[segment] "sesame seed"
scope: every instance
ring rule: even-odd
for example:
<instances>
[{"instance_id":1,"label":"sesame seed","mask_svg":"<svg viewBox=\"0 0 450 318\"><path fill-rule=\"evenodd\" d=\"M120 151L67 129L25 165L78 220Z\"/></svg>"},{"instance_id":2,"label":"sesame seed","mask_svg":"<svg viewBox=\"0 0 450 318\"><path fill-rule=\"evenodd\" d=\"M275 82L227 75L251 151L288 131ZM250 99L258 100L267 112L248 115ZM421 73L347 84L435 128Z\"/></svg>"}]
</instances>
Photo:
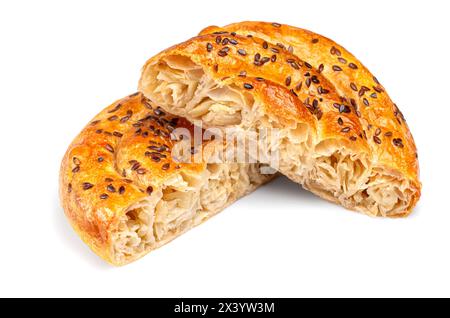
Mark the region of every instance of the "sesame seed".
<instances>
[{"instance_id":1,"label":"sesame seed","mask_svg":"<svg viewBox=\"0 0 450 318\"><path fill-rule=\"evenodd\" d=\"M381 144L382 143L380 138L377 136L373 136L373 139L376 144Z\"/></svg>"},{"instance_id":2,"label":"sesame seed","mask_svg":"<svg viewBox=\"0 0 450 318\"><path fill-rule=\"evenodd\" d=\"M403 148L404 147L402 139L398 138L394 138L393 141L394 146L401 148Z\"/></svg>"},{"instance_id":3,"label":"sesame seed","mask_svg":"<svg viewBox=\"0 0 450 318\"><path fill-rule=\"evenodd\" d=\"M220 44L222 40L221 36L219 36L221 35L217 36L215 40L216 44Z\"/></svg>"},{"instance_id":4,"label":"sesame seed","mask_svg":"<svg viewBox=\"0 0 450 318\"><path fill-rule=\"evenodd\" d=\"M271 50L273 53L279 53L279 49L274 47L272 47Z\"/></svg>"},{"instance_id":5,"label":"sesame seed","mask_svg":"<svg viewBox=\"0 0 450 318\"><path fill-rule=\"evenodd\" d=\"M146 170L144 168L140 168L136 170L137 173L141 175L142 175L146 173Z\"/></svg>"},{"instance_id":6,"label":"sesame seed","mask_svg":"<svg viewBox=\"0 0 450 318\"><path fill-rule=\"evenodd\" d=\"M153 187L152 186L148 186L146 190L146 193L149 195L151 195L153 191Z\"/></svg>"},{"instance_id":7,"label":"sesame seed","mask_svg":"<svg viewBox=\"0 0 450 318\"><path fill-rule=\"evenodd\" d=\"M243 56L246 56L247 53L246 52L244 49L239 49L237 50L238 54L239 54Z\"/></svg>"},{"instance_id":8,"label":"sesame seed","mask_svg":"<svg viewBox=\"0 0 450 318\"><path fill-rule=\"evenodd\" d=\"M277 27L277 28L281 27L281 24L275 22L271 24L273 25L271 26Z\"/></svg>"},{"instance_id":9,"label":"sesame seed","mask_svg":"<svg viewBox=\"0 0 450 318\"><path fill-rule=\"evenodd\" d=\"M366 99L368 98L363 98L363 102L365 106L369 106L370 104L368 100Z\"/></svg>"},{"instance_id":10,"label":"sesame seed","mask_svg":"<svg viewBox=\"0 0 450 318\"><path fill-rule=\"evenodd\" d=\"M322 64L320 64L318 69L319 73L322 73L324 69L324 65Z\"/></svg>"},{"instance_id":11,"label":"sesame seed","mask_svg":"<svg viewBox=\"0 0 450 318\"><path fill-rule=\"evenodd\" d=\"M315 38L314 39L313 38L311 42L314 44L318 43L319 41L319 39Z\"/></svg>"},{"instance_id":12,"label":"sesame seed","mask_svg":"<svg viewBox=\"0 0 450 318\"><path fill-rule=\"evenodd\" d=\"M268 44L265 40L262 45L263 48L266 49L268 48Z\"/></svg>"},{"instance_id":13,"label":"sesame seed","mask_svg":"<svg viewBox=\"0 0 450 318\"><path fill-rule=\"evenodd\" d=\"M76 165L80 165L81 163L81 162L77 157L73 157L73 163Z\"/></svg>"},{"instance_id":14,"label":"sesame seed","mask_svg":"<svg viewBox=\"0 0 450 318\"><path fill-rule=\"evenodd\" d=\"M88 182L84 182L82 185L83 190L87 190L91 189L94 185Z\"/></svg>"},{"instance_id":15,"label":"sesame seed","mask_svg":"<svg viewBox=\"0 0 450 318\"><path fill-rule=\"evenodd\" d=\"M166 163L162 165L162 170L168 170L170 168L170 164L168 163Z\"/></svg>"},{"instance_id":16,"label":"sesame seed","mask_svg":"<svg viewBox=\"0 0 450 318\"><path fill-rule=\"evenodd\" d=\"M99 162L103 162L104 160L104 158L100 156L101 157L98 157L97 161Z\"/></svg>"},{"instance_id":17,"label":"sesame seed","mask_svg":"<svg viewBox=\"0 0 450 318\"><path fill-rule=\"evenodd\" d=\"M341 117L339 117L337 123L338 121L338 124L342 126L344 123Z\"/></svg>"},{"instance_id":18,"label":"sesame seed","mask_svg":"<svg viewBox=\"0 0 450 318\"><path fill-rule=\"evenodd\" d=\"M237 45L239 43L234 39L229 39L229 43L233 45Z\"/></svg>"},{"instance_id":19,"label":"sesame seed","mask_svg":"<svg viewBox=\"0 0 450 318\"><path fill-rule=\"evenodd\" d=\"M206 47L207 51L207 52L211 52L213 49L213 47L211 43L207 43Z\"/></svg>"},{"instance_id":20,"label":"sesame seed","mask_svg":"<svg viewBox=\"0 0 450 318\"><path fill-rule=\"evenodd\" d=\"M376 93L372 93L370 96L371 98L376 99L377 98L377 94Z\"/></svg>"},{"instance_id":21,"label":"sesame seed","mask_svg":"<svg viewBox=\"0 0 450 318\"><path fill-rule=\"evenodd\" d=\"M249 90L254 88L253 85L252 85L248 83L244 83L244 85L243 85L245 89L249 89Z\"/></svg>"},{"instance_id":22,"label":"sesame seed","mask_svg":"<svg viewBox=\"0 0 450 318\"><path fill-rule=\"evenodd\" d=\"M108 111L108 113L113 113L120 109L122 105L121 103L118 103L115 107Z\"/></svg>"},{"instance_id":23,"label":"sesame seed","mask_svg":"<svg viewBox=\"0 0 450 318\"><path fill-rule=\"evenodd\" d=\"M347 60L341 57L339 57L338 60L340 63L345 64L347 63Z\"/></svg>"},{"instance_id":24,"label":"sesame seed","mask_svg":"<svg viewBox=\"0 0 450 318\"><path fill-rule=\"evenodd\" d=\"M357 69L358 68L356 64L352 63L349 63L348 66L352 69Z\"/></svg>"},{"instance_id":25,"label":"sesame seed","mask_svg":"<svg viewBox=\"0 0 450 318\"><path fill-rule=\"evenodd\" d=\"M312 65L307 62L304 63L307 68L312 69Z\"/></svg>"},{"instance_id":26,"label":"sesame seed","mask_svg":"<svg viewBox=\"0 0 450 318\"><path fill-rule=\"evenodd\" d=\"M104 200L109 198L108 194L104 193L100 195L100 199Z\"/></svg>"},{"instance_id":27,"label":"sesame seed","mask_svg":"<svg viewBox=\"0 0 450 318\"><path fill-rule=\"evenodd\" d=\"M110 184L110 185L107 186L107 189L108 191L113 193L117 191L116 190L114 186Z\"/></svg>"},{"instance_id":28,"label":"sesame seed","mask_svg":"<svg viewBox=\"0 0 450 318\"><path fill-rule=\"evenodd\" d=\"M118 193L121 195L125 193L125 187L124 186L120 186L119 189Z\"/></svg>"},{"instance_id":29,"label":"sesame seed","mask_svg":"<svg viewBox=\"0 0 450 318\"><path fill-rule=\"evenodd\" d=\"M72 185L70 182L68 185L68 190L67 188L68 193L71 193L72 191Z\"/></svg>"},{"instance_id":30,"label":"sesame seed","mask_svg":"<svg viewBox=\"0 0 450 318\"><path fill-rule=\"evenodd\" d=\"M377 128L374 134L375 136L379 136L381 133L381 129L379 128Z\"/></svg>"},{"instance_id":31,"label":"sesame seed","mask_svg":"<svg viewBox=\"0 0 450 318\"><path fill-rule=\"evenodd\" d=\"M288 76L285 80L285 84L286 86L290 86L291 82L291 76Z\"/></svg>"},{"instance_id":32,"label":"sesame seed","mask_svg":"<svg viewBox=\"0 0 450 318\"><path fill-rule=\"evenodd\" d=\"M351 128L349 127L345 127L341 129L341 132L346 133L348 133L349 132Z\"/></svg>"},{"instance_id":33,"label":"sesame seed","mask_svg":"<svg viewBox=\"0 0 450 318\"><path fill-rule=\"evenodd\" d=\"M114 136L119 137L119 138L123 136L123 134L119 132L115 131L113 133Z\"/></svg>"},{"instance_id":34,"label":"sesame seed","mask_svg":"<svg viewBox=\"0 0 450 318\"><path fill-rule=\"evenodd\" d=\"M275 54L271 56L271 60L272 62L276 62L277 57Z\"/></svg>"},{"instance_id":35,"label":"sesame seed","mask_svg":"<svg viewBox=\"0 0 450 318\"><path fill-rule=\"evenodd\" d=\"M341 71L342 71L342 68L336 65L333 65L332 69L336 72Z\"/></svg>"},{"instance_id":36,"label":"sesame seed","mask_svg":"<svg viewBox=\"0 0 450 318\"><path fill-rule=\"evenodd\" d=\"M80 171L80 166L76 166L76 167L72 169L72 173L76 173Z\"/></svg>"},{"instance_id":37,"label":"sesame seed","mask_svg":"<svg viewBox=\"0 0 450 318\"><path fill-rule=\"evenodd\" d=\"M356 85L357 84L351 83L350 82L350 86L352 90L357 91L358 91L358 89Z\"/></svg>"}]
</instances>

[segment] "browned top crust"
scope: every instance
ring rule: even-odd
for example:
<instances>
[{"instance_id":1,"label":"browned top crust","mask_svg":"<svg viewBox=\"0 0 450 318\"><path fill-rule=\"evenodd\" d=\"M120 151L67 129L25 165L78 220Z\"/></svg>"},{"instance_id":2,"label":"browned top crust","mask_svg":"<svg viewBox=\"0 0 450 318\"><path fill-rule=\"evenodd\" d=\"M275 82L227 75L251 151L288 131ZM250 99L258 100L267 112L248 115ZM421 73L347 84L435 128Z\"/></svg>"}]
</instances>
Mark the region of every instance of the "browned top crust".
<instances>
[{"instance_id":1,"label":"browned top crust","mask_svg":"<svg viewBox=\"0 0 450 318\"><path fill-rule=\"evenodd\" d=\"M316 97L321 96L319 88L329 90L326 97L340 100L336 106L336 112L347 107L352 111L346 117L355 120L355 114L359 123L354 125L358 128L355 134L364 133L374 161L378 166L395 171L406 177L417 190L416 201L420 195L419 167L416 147L404 117L397 105L392 102L385 89L376 78L360 61L344 48L330 39L307 30L277 23L255 22L241 22L222 27L211 26L203 30L200 34L208 34L215 33L216 37L221 36L222 42L226 38L233 38L234 34L253 37L255 42L263 46L256 51L248 52L251 59L257 53L265 57L276 56L277 60L281 57L279 52L288 52L299 58L302 62L296 61L303 70L312 74L321 73L317 78L322 83L316 87L312 85L305 93ZM286 75L286 66L292 65L283 54L280 63L274 64L272 68L264 67L270 74L268 78L278 78ZM307 78L292 77L288 86L292 88L298 85L303 85L300 92L294 89L301 99ZM332 124L335 118L330 118L327 125Z\"/></svg>"},{"instance_id":2,"label":"browned top crust","mask_svg":"<svg viewBox=\"0 0 450 318\"><path fill-rule=\"evenodd\" d=\"M194 126L185 120L168 115L159 108L154 106L138 92L115 102L96 116L75 139L67 151L62 162L60 176L60 197L66 214L72 225L84 241L98 254L113 264L111 248L111 234L117 226L120 218L126 213L126 209L146 197L172 175L181 169L193 171L203 170L205 165L200 163L185 164L176 162L171 156L172 141L169 133L176 127L182 127L192 130Z\"/></svg>"}]
</instances>

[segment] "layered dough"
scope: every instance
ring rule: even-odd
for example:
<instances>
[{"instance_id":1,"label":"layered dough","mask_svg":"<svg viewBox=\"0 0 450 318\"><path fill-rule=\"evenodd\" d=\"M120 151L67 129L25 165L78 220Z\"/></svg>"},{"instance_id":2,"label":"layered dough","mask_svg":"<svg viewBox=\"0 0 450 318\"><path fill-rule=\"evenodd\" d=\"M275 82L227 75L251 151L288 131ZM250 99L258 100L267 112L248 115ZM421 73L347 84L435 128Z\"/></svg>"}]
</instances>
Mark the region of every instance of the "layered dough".
<instances>
[{"instance_id":1,"label":"layered dough","mask_svg":"<svg viewBox=\"0 0 450 318\"><path fill-rule=\"evenodd\" d=\"M144 66L139 88L148 97L170 113L187 118L191 122L199 121L207 128L236 128L246 131L255 130L257 134L264 130L276 129L279 136L275 141L260 135L255 137L262 152L258 156L259 162L269 165L323 198L340 204L347 208L357 210L373 216L403 216L409 213L420 196L420 185L418 178L414 144L402 116L394 116L396 109L385 110L389 115L380 114L389 128L375 126L374 113L368 113L351 97L345 97L335 86L334 79L322 76L324 65L317 69L297 56L286 46L262 39L252 34L245 37L229 30L212 29L216 33L202 35L164 51L149 60ZM279 161L274 164L268 151L279 151ZM397 156L406 159L399 165L397 159L389 161L385 158ZM410 158L411 152L415 159Z\"/></svg>"},{"instance_id":2,"label":"layered dough","mask_svg":"<svg viewBox=\"0 0 450 318\"><path fill-rule=\"evenodd\" d=\"M97 115L72 143L63 159L60 177L60 193L65 212L72 225L84 241L99 255L112 264L119 265L127 264L171 240L191 228L201 223L244 195L270 179L274 176L260 174L261 164L226 163L215 155L215 149L222 149L223 144L218 142L205 142L204 146L208 145L209 152L205 152L201 162L182 162L173 156L178 142L171 134L177 127L193 131L193 126L185 120L168 115L140 94L135 94L116 102Z\"/></svg>"}]
</instances>

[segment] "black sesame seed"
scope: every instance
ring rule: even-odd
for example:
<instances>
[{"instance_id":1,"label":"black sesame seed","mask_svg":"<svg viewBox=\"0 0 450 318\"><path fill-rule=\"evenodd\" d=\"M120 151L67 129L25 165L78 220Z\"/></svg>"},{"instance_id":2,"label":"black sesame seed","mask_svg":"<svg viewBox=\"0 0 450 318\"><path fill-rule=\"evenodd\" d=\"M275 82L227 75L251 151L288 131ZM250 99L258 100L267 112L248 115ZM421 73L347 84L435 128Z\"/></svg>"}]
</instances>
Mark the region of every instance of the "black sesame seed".
<instances>
[{"instance_id":1,"label":"black sesame seed","mask_svg":"<svg viewBox=\"0 0 450 318\"><path fill-rule=\"evenodd\" d=\"M307 62L304 63L307 68L312 69L312 65Z\"/></svg>"},{"instance_id":2,"label":"black sesame seed","mask_svg":"<svg viewBox=\"0 0 450 318\"><path fill-rule=\"evenodd\" d=\"M341 132L346 133L348 133L349 132L351 128L349 127L345 127L341 129Z\"/></svg>"},{"instance_id":3,"label":"black sesame seed","mask_svg":"<svg viewBox=\"0 0 450 318\"><path fill-rule=\"evenodd\" d=\"M94 185L88 182L84 182L82 185L83 190L87 190L91 189Z\"/></svg>"},{"instance_id":4,"label":"black sesame seed","mask_svg":"<svg viewBox=\"0 0 450 318\"><path fill-rule=\"evenodd\" d=\"M80 166L77 166L72 169L72 173L76 173L80 171Z\"/></svg>"},{"instance_id":5,"label":"black sesame seed","mask_svg":"<svg viewBox=\"0 0 450 318\"><path fill-rule=\"evenodd\" d=\"M162 170L168 170L170 168L170 164L168 163L166 163L162 165Z\"/></svg>"},{"instance_id":6,"label":"black sesame seed","mask_svg":"<svg viewBox=\"0 0 450 318\"><path fill-rule=\"evenodd\" d=\"M369 106L370 104L368 100L366 99L368 98L363 98L363 102L365 106Z\"/></svg>"},{"instance_id":7,"label":"black sesame seed","mask_svg":"<svg viewBox=\"0 0 450 318\"><path fill-rule=\"evenodd\" d=\"M271 50L273 53L279 53L279 49L274 47L272 47Z\"/></svg>"},{"instance_id":8,"label":"black sesame seed","mask_svg":"<svg viewBox=\"0 0 450 318\"><path fill-rule=\"evenodd\" d=\"M268 57L264 57L261 59L261 63L264 64L270 61L270 58Z\"/></svg>"},{"instance_id":9,"label":"black sesame seed","mask_svg":"<svg viewBox=\"0 0 450 318\"><path fill-rule=\"evenodd\" d=\"M376 144L381 144L382 143L381 139L377 136L373 136L373 139Z\"/></svg>"},{"instance_id":10,"label":"black sesame seed","mask_svg":"<svg viewBox=\"0 0 450 318\"><path fill-rule=\"evenodd\" d=\"M357 139L357 137L355 136L351 136L349 139L352 141L356 141Z\"/></svg>"},{"instance_id":11,"label":"black sesame seed","mask_svg":"<svg viewBox=\"0 0 450 318\"><path fill-rule=\"evenodd\" d=\"M246 56L247 53L246 52L244 49L239 49L237 50L238 54L239 54L243 56Z\"/></svg>"},{"instance_id":12,"label":"black sesame seed","mask_svg":"<svg viewBox=\"0 0 450 318\"><path fill-rule=\"evenodd\" d=\"M262 45L263 48L266 49L268 48L268 44L265 40Z\"/></svg>"},{"instance_id":13,"label":"black sesame seed","mask_svg":"<svg viewBox=\"0 0 450 318\"><path fill-rule=\"evenodd\" d=\"M228 38L224 38L222 41L222 45L227 45L229 43L229 39Z\"/></svg>"},{"instance_id":14,"label":"black sesame seed","mask_svg":"<svg viewBox=\"0 0 450 318\"><path fill-rule=\"evenodd\" d=\"M124 186L120 186L118 192L121 196L123 194L125 193L125 187Z\"/></svg>"},{"instance_id":15,"label":"black sesame seed","mask_svg":"<svg viewBox=\"0 0 450 318\"><path fill-rule=\"evenodd\" d=\"M394 134L391 132L386 132L384 135L384 136L389 137L390 137Z\"/></svg>"},{"instance_id":16,"label":"black sesame seed","mask_svg":"<svg viewBox=\"0 0 450 318\"><path fill-rule=\"evenodd\" d=\"M103 162L104 160L104 158L100 156L101 157L98 157L97 161L99 162Z\"/></svg>"},{"instance_id":17,"label":"black sesame seed","mask_svg":"<svg viewBox=\"0 0 450 318\"><path fill-rule=\"evenodd\" d=\"M108 194L104 193L100 195L100 199L104 200L109 198Z\"/></svg>"},{"instance_id":18,"label":"black sesame seed","mask_svg":"<svg viewBox=\"0 0 450 318\"><path fill-rule=\"evenodd\" d=\"M293 61L290 63L291 67L292 67L297 70L301 69L300 68L298 64L294 61Z\"/></svg>"},{"instance_id":19,"label":"black sesame seed","mask_svg":"<svg viewBox=\"0 0 450 318\"><path fill-rule=\"evenodd\" d=\"M380 85L380 83L376 77L374 76L373 75L373 80L374 80L376 84Z\"/></svg>"},{"instance_id":20,"label":"black sesame seed","mask_svg":"<svg viewBox=\"0 0 450 318\"><path fill-rule=\"evenodd\" d=\"M339 57L338 60L340 63L345 64L347 63L347 60L341 57Z\"/></svg>"},{"instance_id":21,"label":"black sesame seed","mask_svg":"<svg viewBox=\"0 0 450 318\"><path fill-rule=\"evenodd\" d=\"M377 128L374 134L375 136L379 136L381 133L381 129L379 128Z\"/></svg>"},{"instance_id":22,"label":"black sesame seed","mask_svg":"<svg viewBox=\"0 0 450 318\"><path fill-rule=\"evenodd\" d=\"M271 26L277 27L277 28L281 27L281 24L275 22L271 24L273 25Z\"/></svg>"},{"instance_id":23,"label":"black sesame seed","mask_svg":"<svg viewBox=\"0 0 450 318\"><path fill-rule=\"evenodd\" d=\"M319 73L322 73L324 69L324 65L322 64L320 64L318 69Z\"/></svg>"},{"instance_id":24,"label":"black sesame seed","mask_svg":"<svg viewBox=\"0 0 450 318\"><path fill-rule=\"evenodd\" d=\"M73 163L76 165L80 165L81 163L81 162L77 157L73 157Z\"/></svg>"},{"instance_id":25,"label":"black sesame seed","mask_svg":"<svg viewBox=\"0 0 450 318\"><path fill-rule=\"evenodd\" d=\"M118 116L114 115L108 118L109 121L114 121L118 119Z\"/></svg>"},{"instance_id":26,"label":"black sesame seed","mask_svg":"<svg viewBox=\"0 0 450 318\"><path fill-rule=\"evenodd\" d=\"M221 36L217 36L215 40L216 43L219 44L220 44L222 40Z\"/></svg>"},{"instance_id":27,"label":"black sesame seed","mask_svg":"<svg viewBox=\"0 0 450 318\"><path fill-rule=\"evenodd\" d=\"M113 135L120 138L121 137L123 137L123 134L119 132L115 131L114 130Z\"/></svg>"},{"instance_id":28,"label":"black sesame seed","mask_svg":"<svg viewBox=\"0 0 450 318\"><path fill-rule=\"evenodd\" d=\"M337 123L338 121L338 124L342 126L344 123L341 117L339 117Z\"/></svg>"},{"instance_id":29,"label":"black sesame seed","mask_svg":"<svg viewBox=\"0 0 450 318\"><path fill-rule=\"evenodd\" d=\"M357 91L358 91L358 90L357 86L353 83L350 83L350 86L352 90Z\"/></svg>"},{"instance_id":30,"label":"black sesame seed","mask_svg":"<svg viewBox=\"0 0 450 318\"><path fill-rule=\"evenodd\" d=\"M93 126L97 125L100 121L101 120L97 120L93 121L89 124L92 126Z\"/></svg>"},{"instance_id":31,"label":"black sesame seed","mask_svg":"<svg viewBox=\"0 0 450 318\"><path fill-rule=\"evenodd\" d=\"M376 93L372 93L370 96L371 98L376 99L377 98L377 94Z\"/></svg>"},{"instance_id":32,"label":"black sesame seed","mask_svg":"<svg viewBox=\"0 0 450 318\"><path fill-rule=\"evenodd\" d=\"M261 82L265 81L265 79L261 77L256 77L255 80L259 82Z\"/></svg>"},{"instance_id":33,"label":"black sesame seed","mask_svg":"<svg viewBox=\"0 0 450 318\"><path fill-rule=\"evenodd\" d=\"M291 82L291 76L288 76L285 80L285 84L286 86L290 86Z\"/></svg>"},{"instance_id":34,"label":"black sesame seed","mask_svg":"<svg viewBox=\"0 0 450 318\"><path fill-rule=\"evenodd\" d=\"M259 61L261 57L262 56L258 53L256 53L254 57L254 61Z\"/></svg>"},{"instance_id":35,"label":"black sesame seed","mask_svg":"<svg viewBox=\"0 0 450 318\"><path fill-rule=\"evenodd\" d=\"M229 43L233 45L237 45L239 43L234 39L229 39Z\"/></svg>"},{"instance_id":36,"label":"black sesame seed","mask_svg":"<svg viewBox=\"0 0 450 318\"><path fill-rule=\"evenodd\" d=\"M110 184L110 185L107 186L107 190L110 192L115 193L116 191L116 190L114 186Z\"/></svg>"},{"instance_id":37,"label":"black sesame seed","mask_svg":"<svg viewBox=\"0 0 450 318\"><path fill-rule=\"evenodd\" d=\"M243 85L245 89L249 89L249 90L254 88L253 85L252 85L248 83L244 83L244 85Z\"/></svg>"},{"instance_id":38,"label":"black sesame seed","mask_svg":"<svg viewBox=\"0 0 450 318\"><path fill-rule=\"evenodd\" d=\"M153 191L153 187L152 186L148 186L146 189L146 193L149 195L151 195Z\"/></svg>"},{"instance_id":39,"label":"black sesame seed","mask_svg":"<svg viewBox=\"0 0 450 318\"><path fill-rule=\"evenodd\" d=\"M211 52L213 49L213 47L211 43L207 43L206 47L207 51L207 52Z\"/></svg>"},{"instance_id":40,"label":"black sesame seed","mask_svg":"<svg viewBox=\"0 0 450 318\"><path fill-rule=\"evenodd\" d=\"M402 139L398 138L394 138L393 141L394 146L401 148L403 148L404 147Z\"/></svg>"},{"instance_id":41,"label":"black sesame seed","mask_svg":"<svg viewBox=\"0 0 450 318\"><path fill-rule=\"evenodd\" d=\"M103 131L103 129L97 129L96 132L97 134L101 134Z\"/></svg>"},{"instance_id":42,"label":"black sesame seed","mask_svg":"<svg viewBox=\"0 0 450 318\"><path fill-rule=\"evenodd\" d=\"M108 113L111 113L115 112L121 108L122 104L118 103L114 108L108 111Z\"/></svg>"},{"instance_id":43,"label":"black sesame seed","mask_svg":"<svg viewBox=\"0 0 450 318\"><path fill-rule=\"evenodd\" d=\"M72 191L72 185L70 182L68 185L68 190L67 188L68 193L71 193Z\"/></svg>"},{"instance_id":44,"label":"black sesame seed","mask_svg":"<svg viewBox=\"0 0 450 318\"><path fill-rule=\"evenodd\" d=\"M305 81L306 86L309 88L311 85L311 78L307 78Z\"/></svg>"},{"instance_id":45,"label":"black sesame seed","mask_svg":"<svg viewBox=\"0 0 450 318\"><path fill-rule=\"evenodd\" d=\"M332 70L333 68L333 71L337 72L342 71L342 68L336 65L333 65Z\"/></svg>"},{"instance_id":46,"label":"black sesame seed","mask_svg":"<svg viewBox=\"0 0 450 318\"><path fill-rule=\"evenodd\" d=\"M357 69L358 68L356 64L352 63L349 63L348 66L352 69Z\"/></svg>"},{"instance_id":47,"label":"black sesame seed","mask_svg":"<svg viewBox=\"0 0 450 318\"><path fill-rule=\"evenodd\" d=\"M128 121L130 118L130 116L125 116L120 119L120 123L124 123Z\"/></svg>"},{"instance_id":48,"label":"black sesame seed","mask_svg":"<svg viewBox=\"0 0 450 318\"><path fill-rule=\"evenodd\" d=\"M247 73L246 71L241 71L238 76L241 77L246 77Z\"/></svg>"},{"instance_id":49,"label":"black sesame seed","mask_svg":"<svg viewBox=\"0 0 450 318\"><path fill-rule=\"evenodd\" d=\"M313 40L312 38L312 43L315 44L319 42L319 39L315 38Z\"/></svg>"}]
</instances>

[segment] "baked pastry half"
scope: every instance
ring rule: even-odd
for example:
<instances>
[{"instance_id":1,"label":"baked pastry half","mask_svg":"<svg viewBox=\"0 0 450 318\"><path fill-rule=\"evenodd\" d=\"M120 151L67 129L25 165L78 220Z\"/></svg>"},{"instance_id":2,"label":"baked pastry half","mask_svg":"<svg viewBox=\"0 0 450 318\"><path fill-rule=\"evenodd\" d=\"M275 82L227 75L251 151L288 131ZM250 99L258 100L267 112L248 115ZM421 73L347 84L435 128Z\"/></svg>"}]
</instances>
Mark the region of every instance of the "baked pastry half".
<instances>
[{"instance_id":1,"label":"baked pastry half","mask_svg":"<svg viewBox=\"0 0 450 318\"><path fill-rule=\"evenodd\" d=\"M138 89L168 112L184 117L192 122L198 120L206 127L254 129L277 129L279 136L277 143L258 137L262 149L278 149L281 157L274 168L323 198L370 215L395 217L409 214L420 196L420 183L418 179L418 164L415 144L402 114L396 105L392 103L384 88L363 66L360 62L341 47L325 38L278 24L242 23L223 28L209 27L201 35L164 51L147 61L143 69ZM270 154L264 153L257 159L265 163Z\"/></svg>"},{"instance_id":2,"label":"baked pastry half","mask_svg":"<svg viewBox=\"0 0 450 318\"><path fill-rule=\"evenodd\" d=\"M167 114L140 94L136 93L113 103L96 116L73 141L63 159L60 174L60 198L66 214L72 226L88 246L97 254L113 265L123 265L137 259L206 220L230 204L270 179L274 175L261 175L260 164L222 163L215 150L224 146L213 141L202 143L208 151L203 151L204 156L200 162L181 160L174 155L181 153L184 146L178 150L182 138L172 133L178 129L191 131L195 128L187 121ZM187 148L191 150L191 140ZM213 155L217 159L209 160Z\"/></svg>"}]
</instances>

